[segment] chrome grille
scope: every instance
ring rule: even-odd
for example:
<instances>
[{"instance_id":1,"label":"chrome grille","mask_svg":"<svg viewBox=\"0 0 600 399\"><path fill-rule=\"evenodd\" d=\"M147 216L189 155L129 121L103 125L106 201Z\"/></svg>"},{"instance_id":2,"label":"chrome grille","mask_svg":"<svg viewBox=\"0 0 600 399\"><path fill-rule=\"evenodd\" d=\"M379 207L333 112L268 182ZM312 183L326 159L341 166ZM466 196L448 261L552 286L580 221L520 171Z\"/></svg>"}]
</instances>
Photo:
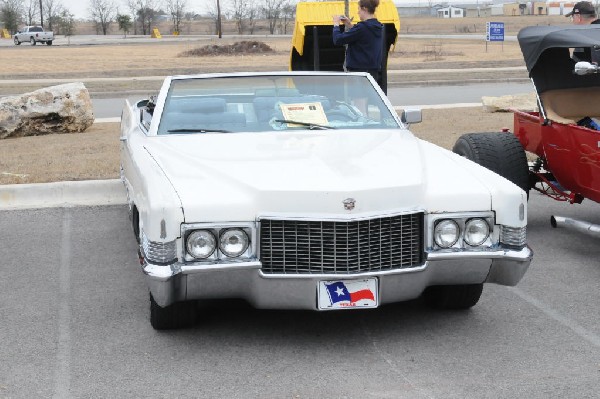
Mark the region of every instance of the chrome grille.
<instances>
[{"instance_id":1,"label":"chrome grille","mask_svg":"<svg viewBox=\"0 0 600 399\"><path fill-rule=\"evenodd\" d=\"M319 221L263 219L260 223L260 257L263 273L304 274L346 274L389 270L409 267L424 264L423 227L424 213L409 214L355 221Z\"/></svg>"}]
</instances>

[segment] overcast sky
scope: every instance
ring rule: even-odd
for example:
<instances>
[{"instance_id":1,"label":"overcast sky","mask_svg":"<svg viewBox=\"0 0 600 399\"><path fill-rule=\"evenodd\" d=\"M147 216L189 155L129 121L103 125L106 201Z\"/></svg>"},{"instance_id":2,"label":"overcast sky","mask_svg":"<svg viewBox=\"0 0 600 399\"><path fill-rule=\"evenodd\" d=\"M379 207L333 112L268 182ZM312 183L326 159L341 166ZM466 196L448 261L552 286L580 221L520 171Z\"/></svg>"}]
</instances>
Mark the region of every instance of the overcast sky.
<instances>
[{"instance_id":1,"label":"overcast sky","mask_svg":"<svg viewBox=\"0 0 600 399\"><path fill-rule=\"evenodd\" d=\"M89 8L90 0L59 0L76 18L89 18ZM215 0L188 0L187 2L189 10L199 12L205 5ZM126 5L126 1L115 0L115 3L119 6L119 10L123 13L127 11ZM228 0L221 0L222 2L226 2Z\"/></svg>"},{"instance_id":2,"label":"overcast sky","mask_svg":"<svg viewBox=\"0 0 600 399\"><path fill-rule=\"evenodd\" d=\"M89 6L90 0L59 0L76 18L89 18ZM194 11L198 13L203 14L206 9L208 4L214 4L214 0L188 0L187 3L189 11ZM429 4L429 0L394 0L394 4ZM115 2L119 7L120 11L124 13L127 11L125 0L115 0ZM467 3L471 2L475 4L476 0L443 0L439 2L445 2L454 3L458 2ZM221 4L224 5L229 2L227 0L221 0ZM291 0L295 2L298 0Z\"/></svg>"}]
</instances>

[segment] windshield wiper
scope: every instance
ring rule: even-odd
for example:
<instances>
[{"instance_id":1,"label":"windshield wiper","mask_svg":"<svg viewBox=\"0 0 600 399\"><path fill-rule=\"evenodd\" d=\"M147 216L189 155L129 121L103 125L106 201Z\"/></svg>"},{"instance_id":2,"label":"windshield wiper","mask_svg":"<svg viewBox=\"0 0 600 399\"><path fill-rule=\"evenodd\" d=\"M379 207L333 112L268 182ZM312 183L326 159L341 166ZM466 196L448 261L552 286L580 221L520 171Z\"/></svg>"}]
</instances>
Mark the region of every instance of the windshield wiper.
<instances>
[{"instance_id":1,"label":"windshield wiper","mask_svg":"<svg viewBox=\"0 0 600 399\"><path fill-rule=\"evenodd\" d=\"M308 127L311 130L316 129L320 130L327 129L335 129L334 127L312 123L299 121L283 119L275 119L274 122L291 124L295 124Z\"/></svg>"},{"instance_id":2,"label":"windshield wiper","mask_svg":"<svg viewBox=\"0 0 600 399\"><path fill-rule=\"evenodd\" d=\"M218 129L205 129L197 128L191 129L187 128L189 129L175 129L169 130L166 132L171 133L210 133L214 132L219 133L231 133L231 131Z\"/></svg>"}]
</instances>

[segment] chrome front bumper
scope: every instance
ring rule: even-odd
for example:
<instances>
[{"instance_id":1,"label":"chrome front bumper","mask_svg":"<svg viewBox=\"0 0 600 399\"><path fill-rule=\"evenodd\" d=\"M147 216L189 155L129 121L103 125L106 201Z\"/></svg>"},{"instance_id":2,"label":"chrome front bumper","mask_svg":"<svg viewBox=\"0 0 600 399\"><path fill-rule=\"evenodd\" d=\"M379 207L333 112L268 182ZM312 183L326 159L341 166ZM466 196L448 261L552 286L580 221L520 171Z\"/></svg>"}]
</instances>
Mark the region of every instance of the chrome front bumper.
<instances>
[{"instance_id":1,"label":"chrome front bumper","mask_svg":"<svg viewBox=\"0 0 600 399\"><path fill-rule=\"evenodd\" d=\"M334 274L284 275L263 274L260 262L216 267L176 265L162 266L143 263L142 267L154 300L161 306L167 306L175 302L202 299L237 298L247 300L254 308L267 309L298 309L317 310L317 287L320 280L349 280L375 276L378 280L380 304L394 303L418 298L426 287L436 285L478 284L482 282L513 286L519 282L529 267L533 254L529 246L520 250L504 249L488 252L470 252L434 253L428 254L426 263L419 267L380 272L345 275Z\"/></svg>"}]
</instances>

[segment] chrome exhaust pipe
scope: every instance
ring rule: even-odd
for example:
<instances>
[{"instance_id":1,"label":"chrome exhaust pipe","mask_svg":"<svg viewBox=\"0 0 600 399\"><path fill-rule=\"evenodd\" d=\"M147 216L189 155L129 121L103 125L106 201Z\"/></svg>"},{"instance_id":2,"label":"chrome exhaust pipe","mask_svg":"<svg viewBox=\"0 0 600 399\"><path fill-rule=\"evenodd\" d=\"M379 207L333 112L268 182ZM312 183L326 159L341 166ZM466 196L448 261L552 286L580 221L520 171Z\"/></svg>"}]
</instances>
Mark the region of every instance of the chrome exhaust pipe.
<instances>
[{"instance_id":1,"label":"chrome exhaust pipe","mask_svg":"<svg viewBox=\"0 0 600 399\"><path fill-rule=\"evenodd\" d=\"M573 229L596 237L600 237L600 225L574 219L565 217L557 216L552 215L550 221L553 228L562 227L573 228Z\"/></svg>"}]
</instances>

